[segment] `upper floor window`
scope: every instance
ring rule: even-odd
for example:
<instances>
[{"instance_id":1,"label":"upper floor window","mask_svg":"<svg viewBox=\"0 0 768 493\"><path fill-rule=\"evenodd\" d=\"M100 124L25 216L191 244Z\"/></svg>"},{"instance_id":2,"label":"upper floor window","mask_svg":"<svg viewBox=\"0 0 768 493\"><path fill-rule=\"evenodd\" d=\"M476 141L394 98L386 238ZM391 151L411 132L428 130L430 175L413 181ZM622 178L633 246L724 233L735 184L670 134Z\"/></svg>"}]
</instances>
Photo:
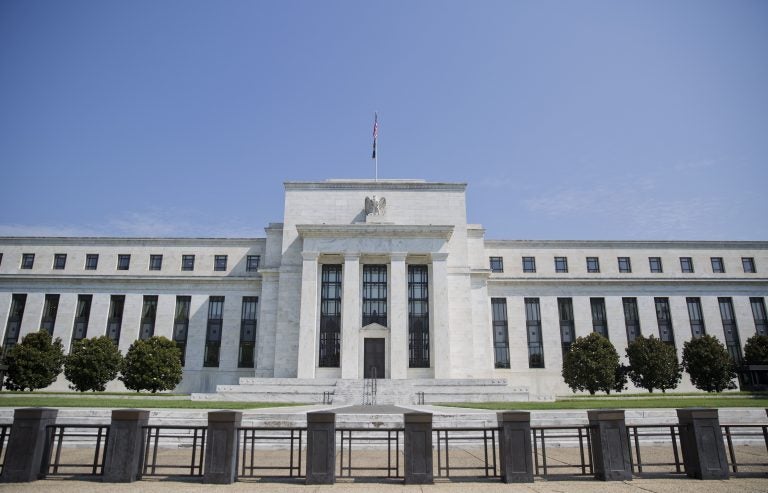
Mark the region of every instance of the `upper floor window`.
<instances>
[{"instance_id":1,"label":"upper floor window","mask_svg":"<svg viewBox=\"0 0 768 493\"><path fill-rule=\"evenodd\" d=\"M693 273L694 269L693 262L691 257L680 257L681 271L684 273Z\"/></svg>"},{"instance_id":2,"label":"upper floor window","mask_svg":"<svg viewBox=\"0 0 768 493\"><path fill-rule=\"evenodd\" d=\"M534 273L536 272L536 268L535 257L522 257L523 272L528 273Z\"/></svg>"},{"instance_id":3,"label":"upper floor window","mask_svg":"<svg viewBox=\"0 0 768 493\"><path fill-rule=\"evenodd\" d=\"M34 262L35 254L31 253L26 253L22 255L21 269L32 269L34 264Z\"/></svg>"},{"instance_id":4,"label":"upper floor window","mask_svg":"<svg viewBox=\"0 0 768 493\"><path fill-rule=\"evenodd\" d=\"M387 265L363 265L362 321L362 325L366 326L372 323L377 323L383 326L387 325Z\"/></svg>"},{"instance_id":5,"label":"upper floor window","mask_svg":"<svg viewBox=\"0 0 768 493\"><path fill-rule=\"evenodd\" d=\"M555 260L555 271L559 273L567 273L568 271L568 266L567 257L555 257L554 262Z\"/></svg>"},{"instance_id":6,"label":"upper floor window","mask_svg":"<svg viewBox=\"0 0 768 493\"><path fill-rule=\"evenodd\" d=\"M724 263L723 262L723 258L721 257L711 257L711 261L712 269L713 273L725 273Z\"/></svg>"},{"instance_id":7,"label":"upper floor window","mask_svg":"<svg viewBox=\"0 0 768 493\"><path fill-rule=\"evenodd\" d=\"M53 269L58 270L62 270L65 268L67 255L65 254L55 254L54 256L54 260Z\"/></svg>"},{"instance_id":8,"label":"upper floor window","mask_svg":"<svg viewBox=\"0 0 768 493\"><path fill-rule=\"evenodd\" d=\"M755 267L754 258L752 257L742 257L742 261L743 269L745 273L755 273L756 271Z\"/></svg>"},{"instance_id":9,"label":"upper floor window","mask_svg":"<svg viewBox=\"0 0 768 493\"><path fill-rule=\"evenodd\" d=\"M97 270L99 255L97 254L88 254L86 255L85 266L85 270Z\"/></svg>"},{"instance_id":10,"label":"upper floor window","mask_svg":"<svg viewBox=\"0 0 768 493\"><path fill-rule=\"evenodd\" d=\"M214 262L214 271L226 271L227 265L227 255L215 255Z\"/></svg>"},{"instance_id":11,"label":"upper floor window","mask_svg":"<svg viewBox=\"0 0 768 493\"><path fill-rule=\"evenodd\" d=\"M510 368L508 327L507 322L507 307L505 298L491 298L493 334L494 352L495 368Z\"/></svg>"},{"instance_id":12,"label":"upper floor window","mask_svg":"<svg viewBox=\"0 0 768 493\"><path fill-rule=\"evenodd\" d=\"M649 257L649 261L650 271L652 273L662 273L663 271L662 261L660 257Z\"/></svg>"},{"instance_id":13,"label":"upper floor window","mask_svg":"<svg viewBox=\"0 0 768 493\"><path fill-rule=\"evenodd\" d=\"M0 265L2 264L3 254L4 253L0 252Z\"/></svg>"},{"instance_id":14,"label":"upper floor window","mask_svg":"<svg viewBox=\"0 0 768 493\"><path fill-rule=\"evenodd\" d=\"M195 255L182 255L182 261L181 270L184 271L190 271L194 270Z\"/></svg>"},{"instance_id":15,"label":"upper floor window","mask_svg":"<svg viewBox=\"0 0 768 493\"><path fill-rule=\"evenodd\" d=\"M587 271L590 273L600 273L599 258L597 257L587 257L586 259L587 267Z\"/></svg>"},{"instance_id":16,"label":"upper floor window","mask_svg":"<svg viewBox=\"0 0 768 493\"><path fill-rule=\"evenodd\" d=\"M698 338L706 334L706 332L701 305L700 298L696 297L688 297L686 300L688 309L691 328L693 338Z\"/></svg>"},{"instance_id":17,"label":"upper floor window","mask_svg":"<svg viewBox=\"0 0 768 493\"><path fill-rule=\"evenodd\" d=\"M490 268L492 272L500 273L503 272L503 258L501 257L490 257Z\"/></svg>"},{"instance_id":18,"label":"upper floor window","mask_svg":"<svg viewBox=\"0 0 768 493\"><path fill-rule=\"evenodd\" d=\"M260 255L248 255L246 261L246 272L254 272L259 269L260 261Z\"/></svg>"},{"instance_id":19,"label":"upper floor window","mask_svg":"<svg viewBox=\"0 0 768 493\"><path fill-rule=\"evenodd\" d=\"M118 260L117 269L120 270L129 270L130 260L130 255L128 254L119 254L118 256Z\"/></svg>"},{"instance_id":20,"label":"upper floor window","mask_svg":"<svg viewBox=\"0 0 768 493\"><path fill-rule=\"evenodd\" d=\"M156 271L158 271L162 269L162 264L163 256L160 254L151 254L150 257L149 270Z\"/></svg>"},{"instance_id":21,"label":"upper floor window","mask_svg":"<svg viewBox=\"0 0 768 493\"><path fill-rule=\"evenodd\" d=\"M631 262L629 257L618 257L618 264L619 272L622 273L631 273L632 271L631 266Z\"/></svg>"}]
</instances>

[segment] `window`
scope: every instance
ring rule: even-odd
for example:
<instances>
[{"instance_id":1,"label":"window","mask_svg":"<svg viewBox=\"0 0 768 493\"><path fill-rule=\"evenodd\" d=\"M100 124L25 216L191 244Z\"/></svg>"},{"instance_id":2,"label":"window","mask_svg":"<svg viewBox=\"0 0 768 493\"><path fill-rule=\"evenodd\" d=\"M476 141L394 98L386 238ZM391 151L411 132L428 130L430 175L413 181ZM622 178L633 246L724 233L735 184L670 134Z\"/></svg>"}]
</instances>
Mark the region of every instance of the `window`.
<instances>
[{"instance_id":1,"label":"window","mask_svg":"<svg viewBox=\"0 0 768 493\"><path fill-rule=\"evenodd\" d=\"M143 298L143 305L141 315L139 339L146 340L154 335L156 317L158 298L158 296L150 295L145 295Z\"/></svg>"},{"instance_id":2,"label":"window","mask_svg":"<svg viewBox=\"0 0 768 493\"><path fill-rule=\"evenodd\" d=\"M609 338L607 319L604 298L590 298L593 328L593 331L601 335L607 339Z\"/></svg>"},{"instance_id":3,"label":"window","mask_svg":"<svg viewBox=\"0 0 768 493\"><path fill-rule=\"evenodd\" d=\"M3 254L4 253L0 252L0 265L2 265Z\"/></svg>"},{"instance_id":4,"label":"window","mask_svg":"<svg viewBox=\"0 0 768 493\"><path fill-rule=\"evenodd\" d=\"M694 271L693 262L691 257L680 257L681 272L686 273L693 273Z\"/></svg>"},{"instance_id":5,"label":"window","mask_svg":"<svg viewBox=\"0 0 768 493\"><path fill-rule=\"evenodd\" d=\"M340 335L341 311L342 265L322 265L321 284L320 338L319 345L319 367L340 367Z\"/></svg>"},{"instance_id":6,"label":"window","mask_svg":"<svg viewBox=\"0 0 768 493\"><path fill-rule=\"evenodd\" d=\"M383 326L387 326L387 265L363 265L363 277L362 326L364 327L372 323L377 323Z\"/></svg>"},{"instance_id":7,"label":"window","mask_svg":"<svg viewBox=\"0 0 768 493\"><path fill-rule=\"evenodd\" d=\"M742 257L743 272L748 273L755 273L756 271L755 267L754 258L752 257Z\"/></svg>"},{"instance_id":8,"label":"window","mask_svg":"<svg viewBox=\"0 0 768 493\"><path fill-rule=\"evenodd\" d=\"M47 331L49 335L53 335L60 297L58 294L46 294L41 322L41 330Z\"/></svg>"},{"instance_id":9,"label":"window","mask_svg":"<svg viewBox=\"0 0 768 493\"><path fill-rule=\"evenodd\" d=\"M631 273L632 271L631 266L631 262L629 257L618 257L618 264L619 272L622 273Z\"/></svg>"},{"instance_id":10,"label":"window","mask_svg":"<svg viewBox=\"0 0 768 493\"><path fill-rule=\"evenodd\" d=\"M634 342L636 338L641 335L640 323L636 298L632 297L626 297L622 299L623 304L628 344Z\"/></svg>"},{"instance_id":11,"label":"window","mask_svg":"<svg viewBox=\"0 0 768 493\"><path fill-rule=\"evenodd\" d=\"M587 257L586 260L587 267L587 271L590 273L600 273L599 258L597 257Z\"/></svg>"},{"instance_id":12,"label":"window","mask_svg":"<svg viewBox=\"0 0 768 493\"><path fill-rule=\"evenodd\" d=\"M98 254L87 254L86 257L85 266L85 270L96 270L98 266L98 262L99 256Z\"/></svg>"},{"instance_id":13,"label":"window","mask_svg":"<svg viewBox=\"0 0 768 493\"><path fill-rule=\"evenodd\" d=\"M492 272L497 273L502 273L503 271L503 258L501 257L490 257L490 268Z\"/></svg>"},{"instance_id":14,"label":"window","mask_svg":"<svg viewBox=\"0 0 768 493\"><path fill-rule=\"evenodd\" d=\"M211 296L209 299L208 316L203 367L219 367L220 351L223 323L223 316L224 296Z\"/></svg>"},{"instance_id":15,"label":"window","mask_svg":"<svg viewBox=\"0 0 768 493\"><path fill-rule=\"evenodd\" d=\"M723 258L721 257L711 257L711 261L712 269L713 273L725 273L724 263L723 262Z\"/></svg>"},{"instance_id":16,"label":"window","mask_svg":"<svg viewBox=\"0 0 768 493\"><path fill-rule=\"evenodd\" d=\"M160 271L162 268L162 264L163 256L160 254L150 254L149 269L151 271Z\"/></svg>"},{"instance_id":17,"label":"window","mask_svg":"<svg viewBox=\"0 0 768 493\"><path fill-rule=\"evenodd\" d=\"M130 255L128 254L120 254L119 256L118 254L118 259L117 270L129 270L130 262Z\"/></svg>"},{"instance_id":18,"label":"window","mask_svg":"<svg viewBox=\"0 0 768 493\"><path fill-rule=\"evenodd\" d=\"M125 298L125 295L111 295L110 305L107 322L107 327L106 334L115 344L119 344Z\"/></svg>"},{"instance_id":19,"label":"window","mask_svg":"<svg viewBox=\"0 0 768 493\"><path fill-rule=\"evenodd\" d=\"M558 307L562 350L563 359L566 354L570 350L575 338L574 327L574 322L572 302L571 298L558 298Z\"/></svg>"},{"instance_id":20,"label":"window","mask_svg":"<svg viewBox=\"0 0 768 493\"><path fill-rule=\"evenodd\" d=\"M658 297L654 300L660 340L674 347L675 345L673 328L668 298L664 297Z\"/></svg>"},{"instance_id":21,"label":"window","mask_svg":"<svg viewBox=\"0 0 768 493\"><path fill-rule=\"evenodd\" d=\"M536 268L535 257L522 257L523 271L523 272L528 273L534 273L536 272Z\"/></svg>"},{"instance_id":22,"label":"window","mask_svg":"<svg viewBox=\"0 0 768 493\"><path fill-rule=\"evenodd\" d=\"M254 272L258 270L260 265L260 255L248 255L246 260L246 272Z\"/></svg>"},{"instance_id":23,"label":"window","mask_svg":"<svg viewBox=\"0 0 768 493\"><path fill-rule=\"evenodd\" d=\"M255 364L255 347L257 324L258 297L243 297L241 316L241 320L240 343L238 357L238 368L254 368Z\"/></svg>"},{"instance_id":24,"label":"window","mask_svg":"<svg viewBox=\"0 0 768 493\"><path fill-rule=\"evenodd\" d=\"M731 297L719 297L718 302L723 326L726 345L728 351L734 364L738 366L742 364L742 354L740 340Z\"/></svg>"},{"instance_id":25,"label":"window","mask_svg":"<svg viewBox=\"0 0 768 493\"><path fill-rule=\"evenodd\" d=\"M34 264L34 262L35 254L30 253L26 253L21 256L23 257L22 258L21 269L32 269Z\"/></svg>"},{"instance_id":26,"label":"window","mask_svg":"<svg viewBox=\"0 0 768 493\"><path fill-rule=\"evenodd\" d=\"M181 270L184 271L193 271L194 269L195 256L193 255L182 255L182 261Z\"/></svg>"},{"instance_id":27,"label":"window","mask_svg":"<svg viewBox=\"0 0 768 493\"><path fill-rule=\"evenodd\" d=\"M649 261L650 271L652 273L662 273L663 269L662 262L660 257L649 257Z\"/></svg>"},{"instance_id":28,"label":"window","mask_svg":"<svg viewBox=\"0 0 768 493\"><path fill-rule=\"evenodd\" d=\"M13 294L12 296L11 305L8 317L3 345L4 350L9 350L17 344L26 303L27 295L25 294Z\"/></svg>"},{"instance_id":29,"label":"window","mask_svg":"<svg viewBox=\"0 0 768 493\"><path fill-rule=\"evenodd\" d=\"M509 345L507 318L507 306L505 298L491 298L494 352L495 368L510 368Z\"/></svg>"},{"instance_id":30,"label":"window","mask_svg":"<svg viewBox=\"0 0 768 493\"><path fill-rule=\"evenodd\" d=\"M55 254L54 256L54 260L53 269L57 270L61 270L65 269L66 262L67 256L66 254Z\"/></svg>"},{"instance_id":31,"label":"window","mask_svg":"<svg viewBox=\"0 0 768 493\"><path fill-rule=\"evenodd\" d=\"M185 356L187 340L189 321L191 298L190 296L177 296L174 321L173 339L180 351L180 356L182 367L185 363Z\"/></svg>"},{"instance_id":32,"label":"window","mask_svg":"<svg viewBox=\"0 0 768 493\"><path fill-rule=\"evenodd\" d=\"M541 320L539 298L525 298L526 325L528 345L529 368L544 368L545 366L543 351L543 344L541 326Z\"/></svg>"},{"instance_id":33,"label":"window","mask_svg":"<svg viewBox=\"0 0 768 493\"><path fill-rule=\"evenodd\" d=\"M554 262L555 260L555 271L558 273L567 273L568 271L568 266L567 257L555 257Z\"/></svg>"},{"instance_id":34,"label":"window","mask_svg":"<svg viewBox=\"0 0 768 493\"><path fill-rule=\"evenodd\" d=\"M700 298L690 297L686 299L690 322L692 335L693 338L698 338L706 334L706 331L701 307Z\"/></svg>"},{"instance_id":35,"label":"window","mask_svg":"<svg viewBox=\"0 0 768 493\"><path fill-rule=\"evenodd\" d=\"M750 302L754 320L757 335L768 335L768 317L766 313L766 309L764 299L761 297L750 297Z\"/></svg>"},{"instance_id":36,"label":"window","mask_svg":"<svg viewBox=\"0 0 768 493\"><path fill-rule=\"evenodd\" d=\"M78 298L72 335L72 344L85 338L86 338L89 321L89 318L92 301L92 295L78 295Z\"/></svg>"},{"instance_id":37,"label":"window","mask_svg":"<svg viewBox=\"0 0 768 493\"><path fill-rule=\"evenodd\" d=\"M214 260L214 271L226 271L227 267L227 255L215 255Z\"/></svg>"},{"instance_id":38,"label":"window","mask_svg":"<svg viewBox=\"0 0 768 493\"><path fill-rule=\"evenodd\" d=\"M429 368L430 364L429 315L428 307L429 303L428 294L428 270L426 265L408 265L408 286L409 364L409 368Z\"/></svg>"}]
</instances>

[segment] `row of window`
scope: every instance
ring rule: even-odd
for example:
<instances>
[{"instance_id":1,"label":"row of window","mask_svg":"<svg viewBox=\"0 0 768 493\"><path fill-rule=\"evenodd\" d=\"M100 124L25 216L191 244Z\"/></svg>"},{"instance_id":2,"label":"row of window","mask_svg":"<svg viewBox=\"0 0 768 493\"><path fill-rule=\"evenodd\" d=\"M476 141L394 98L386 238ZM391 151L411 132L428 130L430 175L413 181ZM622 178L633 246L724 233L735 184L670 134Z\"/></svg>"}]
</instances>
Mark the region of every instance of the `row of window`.
<instances>
[{"instance_id":1,"label":"row of window","mask_svg":"<svg viewBox=\"0 0 768 493\"><path fill-rule=\"evenodd\" d=\"M506 298L491 298L495 368L510 368L508 325ZM529 368L544 368L543 346L539 298L525 298L525 309L529 364ZM718 301L726 346L735 364L740 365L742 361L741 345L731 297L719 297ZM575 333L572 298L557 298L562 352L563 356L570 350L575 338ZM664 297L654 297L659 339L675 347L674 332L668 298ZM627 341L631 343L641 335L640 318L638 313L637 298L625 296L622 300ZM689 296L686 300L692 337L699 338L706 333L700 298ZM608 326L604 298L590 298L593 331L609 339ZM751 297L750 301L757 335L768 335L768 320L765 303L763 297Z\"/></svg>"},{"instance_id":2,"label":"row of window","mask_svg":"<svg viewBox=\"0 0 768 493\"><path fill-rule=\"evenodd\" d=\"M522 261L523 273L536 273L536 258L531 256L523 256ZM679 257L681 273L694 273L694 263L692 257ZM661 257L648 257L650 273L664 273ZM618 268L620 273L632 273L632 266L630 257L617 257ZM565 273L569 272L567 257L554 257L554 264L556 273ZM495 273L500 273L504 272L503 257L490 256L490 270ZM586 257L587 273L600 273L600 259L596 257ZM712 273L725 273L725 266L722 257L710 257ZM742 257L742 266L744 273L756 273L754 257Z\"/></svg>"},{"instance_id":3,"label":"row of window","mask_svg":"<svg viewBox=\"0 0 768 493\"><path fill-rule=\"evenodd\" d=\"M238 360L238 368L253 368L255 361L255 351L258 305L258 297L242 297L240 337ZM209 301L203 367L219 367L221 338L223 326L223 310L225 298L221 296L210 296ZM180 349L182 366L185 361L190 312L191 296L176 296L176 303L172 338ZM3 345L7 350L17 344L27 298L27 294L13 294ZM93 296L89 294L78 295L71 339L72 343L88 337L89 322ZM105 333L115 344L119 343L124 313L125 295L111 295ZM139 339L146 340L154 335L156 319L158 295L144 295L140 321ZM41 321L41 329L53 335L59 304L60 294L46 294Z\"/></svg>"},{"instance_id":4,"label":"row of window","mask_svg":"<svg viewBox=\"0 0 768 493\"><path fill-rule=\"evenodd\" d=\"M181 260L181 271L193 271L195 267L195 254L184 254ZM151 254L149 257L149 270L154 271L158 271L162 269L163 261L163 254ZM117 270L129 270L131 262L131 254L118 254L116 266ZM260 262L260 255L247 255L246 260L246 271L250 272L254 272L258 270ZM228 255L214 255L214 271L227 271ZM99 261L99 254L86 254L84 270L97 270ZM34 267L35 257L35 253L22 253L20 269L31 269ZM67 254L61 253L56 253L54 257L52 269L57 270L64 270L67 262ZM2 262L2 253L0 253L0 265Z\"/></svg>"}]
</instances>

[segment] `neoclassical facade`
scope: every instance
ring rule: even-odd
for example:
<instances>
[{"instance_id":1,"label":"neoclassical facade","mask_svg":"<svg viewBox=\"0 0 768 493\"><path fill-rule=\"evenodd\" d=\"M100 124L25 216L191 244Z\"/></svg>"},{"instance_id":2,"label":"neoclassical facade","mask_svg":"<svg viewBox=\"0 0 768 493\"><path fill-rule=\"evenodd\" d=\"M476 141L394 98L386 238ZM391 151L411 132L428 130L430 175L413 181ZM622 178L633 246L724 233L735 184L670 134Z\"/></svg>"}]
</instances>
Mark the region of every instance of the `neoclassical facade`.
<instances>
[{"instance_id":1,"label":"neoclassical facade","mask_svg":"<svg viewBox=\"0 0 768 493\"><path fill-rule=\"evenodd\" d=\"M756 332L768 334L765 299L768 294L768 242L486 240L483 227L466 222L465 184L401 180L332 180L285 183L284 222L269 224L264 238L236 239L124 238L0 238L0 327L4 328L3 346L10 347L26 334L42 328L61 338L67 351L75 340L106 334L125 352L134 340L160 334L176 341L184 355L183 391L214 391L217 384L235 384L240 377L274 377L310 379L504 379L536 399L568 391L560 375L563 355L575 338L596 330L610 339L620 354L637 335L656 335L682 352L683 342L706 332L720 338L738 360L745 340Z\"/></svg>"}]
</instances>

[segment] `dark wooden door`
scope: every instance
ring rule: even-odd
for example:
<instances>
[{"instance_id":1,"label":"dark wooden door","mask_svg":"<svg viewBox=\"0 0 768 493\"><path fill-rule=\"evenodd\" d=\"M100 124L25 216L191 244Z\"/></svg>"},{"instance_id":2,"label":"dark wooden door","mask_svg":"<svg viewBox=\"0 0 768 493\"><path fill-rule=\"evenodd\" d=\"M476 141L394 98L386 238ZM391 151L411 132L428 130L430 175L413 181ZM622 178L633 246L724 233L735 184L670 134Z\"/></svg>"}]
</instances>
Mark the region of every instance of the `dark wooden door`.
<instances>
[{"instance_id":1,"label":"dark wooden door","mask_svg":"<svg viewBox=\"0 0 768 493\"><path fill-rule=\"evenodd\" d=\"M364 378L385 378L385 338L365 338L364 343Z\"/></svg>"}]
</instances>

